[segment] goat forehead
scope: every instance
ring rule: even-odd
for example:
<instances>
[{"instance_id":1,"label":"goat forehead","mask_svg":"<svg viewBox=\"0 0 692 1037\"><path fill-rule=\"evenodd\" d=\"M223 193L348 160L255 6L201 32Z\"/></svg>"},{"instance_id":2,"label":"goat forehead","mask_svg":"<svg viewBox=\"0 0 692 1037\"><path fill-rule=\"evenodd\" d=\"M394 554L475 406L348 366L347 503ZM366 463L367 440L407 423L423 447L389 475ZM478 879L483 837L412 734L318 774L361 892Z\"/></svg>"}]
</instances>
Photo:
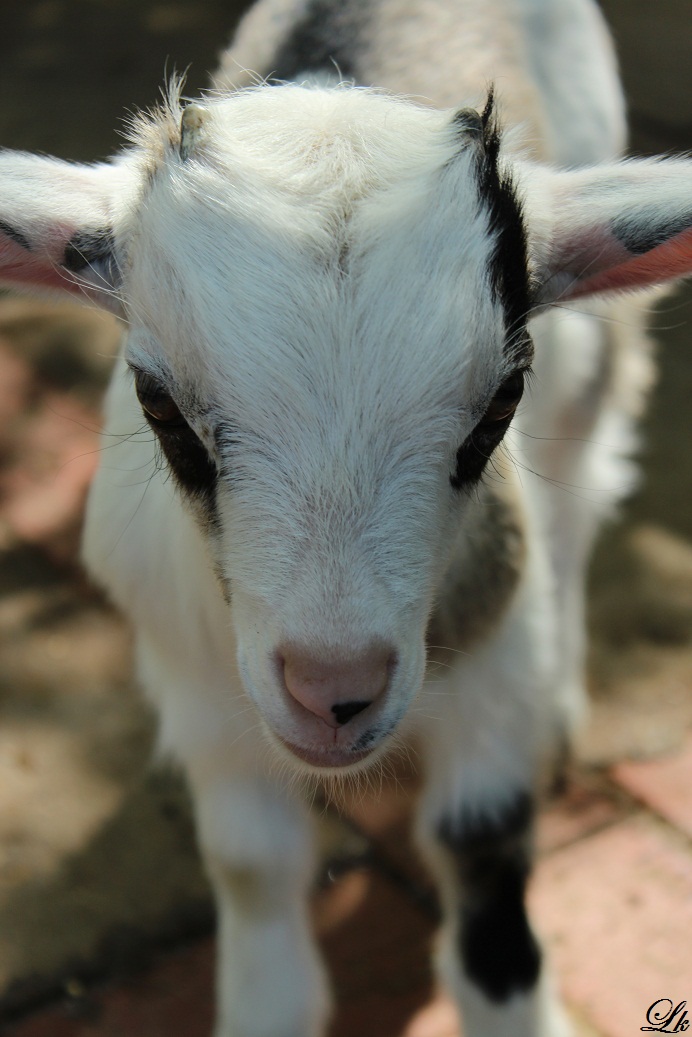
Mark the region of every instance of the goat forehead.
<instances>
[{"instance_id":1,"label":"goat forehead","mask_svg":"<svg viewBox=\"0 0 692 1037\"><path fill-rule=\"evenodd\" d=\"M132 242L129 292L133 321L145 325L161 368L170 370L172 383L191 388L225 422L261 449L282 446L284 468L292 456L304 467L307 454L352 470L371 452L397 459L414 456L417 437L423 437L428 456L442 453L463 430L459 419L496 385L505 364L504 316L487 283L493 239L478 193L476 156L449 132L447 113L431 112L354 91L301 92L301 105L274 112L276 99L293 99L294 89L251 93L248 104L224 103L212 112L209 146L200 157L181 162L175 153L158 170L140 208Z\"/></svg>"},{"instance_id":2,"label":"goat forehead","mask_svg":"<svg viewBox=\"0 0 692 1037\"><path fill-rule=\"evenodd\" d=\"M373 256L346 279L336 269L315 269L297 252L269 265L265 254L249 255L222 275L218 264L197 264L178 282L173 299L163 290L154 300L148 349L181 388L189 388L239 426L269 430L285 425L287 416L298 411L307 426L330 428L337 419L361 426L391 421L398 413L420 422L428 413L461 415L481 405L506 368L503 310L490 298L481 267L454 274L444 263L432 279L419 270L418 255L408 256L392 242L389 257Z\"/></svg>"},{"instance_id":3,"label":"goat forehead","mask_svg":"<svg viewBox=\"0 0 692 1037\"><path fill-rule=\"evenodd\" d=\"M284 169L278 155L265 167L263 148L273 129L255 121L252 152L242 121L231 125L238 138L211 161L174 163L157 174L140 213L131 254L130 298L134 322L141 319L175 373L205 383L212 395L223 385L237 408L257 397L290 398L307 407L319 395L323 404L357 388L360 400L381 396L381 385L398 405L410 407L424 397L460 400L466 383L480 396L495 379L503 361L504 334L501 311L488 290L488 269L492 240L478 196L472 156L454 153L454 175L444 172L451 156L449 136L441 132L440 113L407 112L402 128L396 103L384 144L367 122L344 128L344 120L312 126L301 146L290 140L291 160ZM400 136L412 118L421 139Z\"/></svg>"}]
</instances>

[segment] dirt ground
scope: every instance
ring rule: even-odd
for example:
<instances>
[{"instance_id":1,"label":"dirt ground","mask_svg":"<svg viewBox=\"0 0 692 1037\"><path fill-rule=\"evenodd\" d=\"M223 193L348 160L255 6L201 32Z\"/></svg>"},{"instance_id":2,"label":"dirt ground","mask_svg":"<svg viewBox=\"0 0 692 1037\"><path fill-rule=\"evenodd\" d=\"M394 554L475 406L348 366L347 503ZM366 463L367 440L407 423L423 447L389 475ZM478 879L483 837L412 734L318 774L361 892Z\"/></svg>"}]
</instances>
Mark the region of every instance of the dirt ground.
<instances>
[{"instance_id":1,"label":"dirt ground","mask_svg":"<svg viewBox=\"0 0 692 1037\"><path fill-rule=\"evenodd\" d=\"M206 886L196 858L190 815L182 786L167 768L148 769L155 729L131 682L129 632L80 573L76 560L81 508L99 453L97 437L99 400L118 341L114 322L83 309L4 296L0 300L0 1017L96 974L135 968L152 944L191 934L212 924ZM591 613L593 718L580 750L584 760L600 767L617 758L667 752L692 724L692 475L689 401L692 396L692 289L670 296L652 318L659 347L661 374L644 433L642 489L627 507L623 522L605 536L594 563ZM189 92L202 85L233 25L237 5L218 0L163 2L152 0L25 0L5 7L0 42L0 141L3 146L39 150L74 159L98 159L119 146L123 112L155 102L165 72L189 67ZM624 80L630 101L634 149L642 153L688 149L692 141L692 82L688 0L609 0L604 5L621 48Z\"/></svg>"}]
</instances>

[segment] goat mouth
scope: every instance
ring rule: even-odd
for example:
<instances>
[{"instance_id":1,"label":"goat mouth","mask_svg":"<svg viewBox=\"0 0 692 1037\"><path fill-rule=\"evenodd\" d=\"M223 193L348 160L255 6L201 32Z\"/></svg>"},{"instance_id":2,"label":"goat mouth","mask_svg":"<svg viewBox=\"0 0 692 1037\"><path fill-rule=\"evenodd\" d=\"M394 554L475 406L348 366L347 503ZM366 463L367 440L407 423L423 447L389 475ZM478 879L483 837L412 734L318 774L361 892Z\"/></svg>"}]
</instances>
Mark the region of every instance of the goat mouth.
<instances>
[{"instance_id":1,"label":"goat mouth","mask_svg":"<svg viewBox=\"0 0 692 1037\"><path fill-rule=\"evenodd\" d=\"M364 749L342 747L338 745L322 746L300 746L279 736L280 742L291 754L310 766L322 769L341 769L355 765L368 758L372 753L375 747Z\"/></svg>"}]
</instances>

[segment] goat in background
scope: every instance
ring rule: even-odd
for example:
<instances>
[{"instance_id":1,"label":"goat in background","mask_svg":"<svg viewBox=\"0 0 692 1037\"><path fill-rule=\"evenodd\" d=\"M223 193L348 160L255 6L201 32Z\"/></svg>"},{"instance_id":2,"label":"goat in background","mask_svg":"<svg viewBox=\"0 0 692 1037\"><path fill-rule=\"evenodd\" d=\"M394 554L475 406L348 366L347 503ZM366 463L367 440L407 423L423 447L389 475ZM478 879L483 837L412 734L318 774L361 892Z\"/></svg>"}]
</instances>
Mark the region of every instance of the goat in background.
<instances>
[{"instance_id":1,"label":"goat in background","mask_svg":"<svg viewBox=\"0 0 692 1037\"><path fill-rule=\"evenodd\" d=\"M316 860L302 786L386 767L389 754L412 746L424 775L416 837L440 885L446 920L439 955L441 975L460 1004L468 1037L557 1037L566 1030L524 908L535 797L583 707L583 580L588 554L600 522L632 484L633 422L648 375L647 341L637 330L637 303L601 301L602 296L673 280L692 269L691 161L617 160L625 139L622 101L608 35L592 0L301 0L260 0L243 21L208 97L184 107L175 89L161 110L135 121L131 148L108 164L82 166L14 152L0 153L0 276L8 283L84 296L122 317L125 341L106 404L107 453L91 493L83 551L88 568L134 622L141 684L160 712L160 746L184 763L196 803L200 845L216 892L220 922L217 1037L320 1037L329 1016L328 984L310 934L306 902ZM520 405L530 371L536 373L531 399ZM563 493L564 484L590 487L585 496ZM601 320L627 305L627 322ZM480 97L493 80L502 98Z\"/></svg>"}]
</instances>

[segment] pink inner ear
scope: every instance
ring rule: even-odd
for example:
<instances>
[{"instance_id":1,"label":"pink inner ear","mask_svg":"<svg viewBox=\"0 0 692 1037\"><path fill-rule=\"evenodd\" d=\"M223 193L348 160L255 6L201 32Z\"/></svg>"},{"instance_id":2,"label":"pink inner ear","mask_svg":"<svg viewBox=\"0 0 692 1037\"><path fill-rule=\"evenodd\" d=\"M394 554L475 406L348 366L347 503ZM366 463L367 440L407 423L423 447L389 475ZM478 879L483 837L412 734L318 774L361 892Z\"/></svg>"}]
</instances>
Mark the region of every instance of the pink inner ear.
<instances>
[{"instance_id":1,"label":"pink inner ear","mask_svg":"<svg viewBox=\"0 0 692 1037\"><path fill-rule=\"evenodd\" d=\"M83 295L83 290L79 284L67 271L52 263L47 255L30 252L0 233L0 281L40 289L56 290Z\"/></svg>"},{"instance_id":2,"label":"pink inner ear","mask_svg":"<svg viewBox=\"0 0 692 1037\"><path fill-rule=\"evenodd\" d=\"M634 257L574 285L562 298L573 299L592 294L611 291L634 289L663 283L669 280L681 277L692 272L692 227L663 243L645 254Z\"/></svg>"}]
</instances>

